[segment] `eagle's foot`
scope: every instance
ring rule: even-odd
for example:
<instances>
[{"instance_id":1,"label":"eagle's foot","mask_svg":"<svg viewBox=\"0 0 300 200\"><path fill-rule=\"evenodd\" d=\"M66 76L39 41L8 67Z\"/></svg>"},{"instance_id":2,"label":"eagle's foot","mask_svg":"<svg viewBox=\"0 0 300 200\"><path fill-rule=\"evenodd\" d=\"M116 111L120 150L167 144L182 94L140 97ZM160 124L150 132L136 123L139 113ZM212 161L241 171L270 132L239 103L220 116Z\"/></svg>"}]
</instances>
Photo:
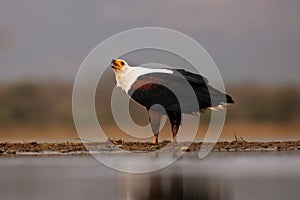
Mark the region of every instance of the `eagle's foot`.
<instances>
[{"instance_id":1,"label":"eagle's foot","mask_svg":"<svg viewBox=\"0 0 300 200\"><path fill-rule=\"evenodd\" d=\"M154 144L158 144L158 134L156 135L154 135L153 142Z\"/></svg>"}]
</instances>

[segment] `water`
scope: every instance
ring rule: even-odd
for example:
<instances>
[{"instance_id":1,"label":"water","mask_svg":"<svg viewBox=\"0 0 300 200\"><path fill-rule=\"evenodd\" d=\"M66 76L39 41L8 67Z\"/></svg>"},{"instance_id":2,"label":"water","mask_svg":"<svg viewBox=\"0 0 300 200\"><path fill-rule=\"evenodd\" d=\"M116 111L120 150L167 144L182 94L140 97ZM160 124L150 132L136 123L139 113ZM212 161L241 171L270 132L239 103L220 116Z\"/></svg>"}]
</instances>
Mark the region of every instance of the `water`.
<instances>
[{"instance_id":1,"label":"water","mask_svg":"<svg viewBox=\"0 0 300 200\"><path fill-rule=\"evenodd\" d=\"M144 199L214 199L236 199L240 200L255 199L300 199L300 152L288 153L284 152L274 153L226 153L212 153L203 160L199 160L196 153L188 153L172 165L159 171L143 174L129 174L116 171L101 164L91 156L87 155L37 156L22 156L0 157L0 191L1 199L28 199L32 200L39 199L47 200L52 199L76 200L87 199L102 199L106 200L115 199L135 200ZM114 159L126 158L130 161L134 157L119 153L103 154ZM150 166L155 162L149 162ZM157 158L159 163L161 158Z\"/></svg>"}]
</instances>

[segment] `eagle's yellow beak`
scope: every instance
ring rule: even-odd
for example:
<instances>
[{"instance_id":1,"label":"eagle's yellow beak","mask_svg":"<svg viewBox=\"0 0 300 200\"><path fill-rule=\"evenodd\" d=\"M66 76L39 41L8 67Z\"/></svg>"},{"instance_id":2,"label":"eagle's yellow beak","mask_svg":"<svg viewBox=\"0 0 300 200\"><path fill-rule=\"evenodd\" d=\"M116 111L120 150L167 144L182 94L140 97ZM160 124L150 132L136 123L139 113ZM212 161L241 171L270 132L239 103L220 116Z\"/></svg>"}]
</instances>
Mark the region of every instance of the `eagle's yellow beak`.
<instances>
[{"instance_id":1,"label":"eagle's yellow beak","mask_svg":"<svg viewBox=\"0 0 300 200\"><path fill-rule=\"evenodd\" d=\"M124 61L117 59L112 59L111 65L111 69L112 68L115 70L121 70L124 65L125 65Z\"/></svg>"}]
</instances>

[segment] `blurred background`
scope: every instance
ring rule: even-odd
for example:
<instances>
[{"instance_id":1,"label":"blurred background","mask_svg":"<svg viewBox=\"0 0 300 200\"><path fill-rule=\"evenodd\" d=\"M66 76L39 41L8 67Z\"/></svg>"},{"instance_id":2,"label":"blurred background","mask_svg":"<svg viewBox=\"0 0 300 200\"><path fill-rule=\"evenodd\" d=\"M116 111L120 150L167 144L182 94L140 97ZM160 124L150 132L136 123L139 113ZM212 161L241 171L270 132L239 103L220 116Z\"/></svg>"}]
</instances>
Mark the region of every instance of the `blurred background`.
<instances>
[{"instance_id":1,"label":"blurred background","mask_svg":"<svg viewBox=\"0 0 300 200\"><path fill-rule=\"evenodd\" d=\"M154 26L174 29L190 36L199 42L208 52L216 63L223 77L227 92L234 97L236 104L227 110L227 119L220 140L233 140L236 136L250 141L267 140L300 140L300 78L300 39L300 3L296 0L279 1L275 0L231 1L233 0L203 1L192 0L167 2L163 1L142 2L137 0L126 1L77 1L65 0L57 1L43 0L39 1L31 0L18 2L6 0L0 0L0 142L25 141L79 141L73 122L72 113L72 85L80 65L84 58L97 44L114 34L136 27ZM99 120L110 138L117 139L121 138L130 139L114 124L110 110L110 98L115 82L112 70L107 69L104 78L100 80L96 101ZM146 111L131 102L131 111L133 119L140 125L147 124ZM150 60L146 53L137 53L127 56L129 64L138 65ZM197 139L201 140L206 130L210 112L204 115ZM163 138L170 139L171 135L167 124L162 133ZM92 135L85 139L93 139Z\"/></svg>"}]
</instances>

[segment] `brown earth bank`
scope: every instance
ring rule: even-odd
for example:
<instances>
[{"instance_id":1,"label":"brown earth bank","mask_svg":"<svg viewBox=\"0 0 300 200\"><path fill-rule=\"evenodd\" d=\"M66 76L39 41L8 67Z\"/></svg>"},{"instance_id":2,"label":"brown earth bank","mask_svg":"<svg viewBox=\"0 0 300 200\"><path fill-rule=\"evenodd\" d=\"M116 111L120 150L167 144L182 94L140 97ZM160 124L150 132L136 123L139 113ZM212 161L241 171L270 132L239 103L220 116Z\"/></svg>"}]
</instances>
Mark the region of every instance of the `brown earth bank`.
<instances>
[{"instance_id":1,"label":"brown earth bank","mask_svg":"<svg viewBox=\"0 0 300 200\"><path fill-rule=\"evenodd\" d=\"M76 153L76 154L93 152L97 153L104 152L122 152L126 151L139 152L146 152L159 151L163 150L170 151L173 149L183 151L191 151L198 152L203 145L214 145L209 143L195 142L190 143L190 142L171 143L170 141L164 141L157 144L154 144L150 142L126 142L123 140L110 140L106 142L96 143L75 143L71 142L55 143L40 143L36 142L18 143L0 143L0 155L7 155L17 154L52 153L61 154L68 153ZM236 151L240 152L263 151L300 151L300 141L292 141L270 142L248 142L244 140L236 140L231 142L225 141L221 141L216 143L211 151L226 152L232 152Z\"/></svg>"}]
</instances>

